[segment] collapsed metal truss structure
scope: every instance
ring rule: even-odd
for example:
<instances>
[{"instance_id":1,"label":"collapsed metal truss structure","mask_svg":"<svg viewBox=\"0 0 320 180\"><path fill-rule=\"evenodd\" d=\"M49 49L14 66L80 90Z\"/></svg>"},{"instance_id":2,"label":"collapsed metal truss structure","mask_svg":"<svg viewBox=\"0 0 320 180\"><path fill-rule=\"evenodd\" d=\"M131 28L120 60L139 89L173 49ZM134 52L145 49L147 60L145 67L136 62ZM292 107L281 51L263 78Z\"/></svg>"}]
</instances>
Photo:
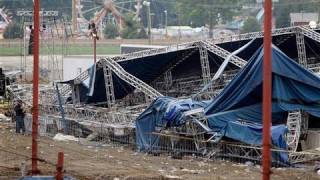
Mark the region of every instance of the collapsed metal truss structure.
<instances>
[{"instance_id":1,"label":"collapsed metal truss structure","mask_svg":"<svg viewBox=\"0 0 320 180\"><path fill-rule=\"evenodd\" d=\"M64 59L67 49L66 50L68 39L72 34L70 27L70 24L62 19L58 20L55 18L59 13L56 11L40 11L41 18L40 37L40 53L39 55L41 60L39 65L40 71L40 79L47 81L51 81L62 80L63 72L63 66ZM27 80L27 76L32 72L30 65L30 57L33 53L31 49L33 49L33 40L29 38L33 36L33 21L26 21L31 19L32 11L18 11L17 15L21 17L24 22L23 25L23 41L21 45L22 50L21 55L20 70L23 72L25 80Z\"/></svg>"},{"instance_id":2,"label":"collapsed metal truss structure","mask_svg":"<svg viewBox=\"0 0 320 180\"><path fill-rule=\"evenodd\" d=\"M208 55L209 52L223 59L231 56L230 61L236 68L232 70L226 70L220 79L215 82L206 92L211 97L216 96L235 75L240 69L246 65L247 61L235 55L219 46L219 44L263 38L263 32L257 32L231 36L227 36L201 41L197 41L169 46L165 48L147 50L109 58L104 58L97 62L96 68L103 68L106 91L107 102L94 105L81 104L77 89L77 85L89 78L89 70L85 71L75 78L73 87L67 84L59 85L59 94L52 88L45 87L40 93L41 100L40 104L42 117L59 121L70 121L85 125L101 137L102 127L123 128L134 128L133 124L136 117L147 107L151 100L163 95L169 95L177 97L188 97L199 90L210 81L212 77ZM164 73L152 82L148 84L129 73L119 65L119 62L126 61L168 53L185 50L182 55L176 63L166 69ZM204 115L198 114L189 114L191 121L181 132L171 129L169 135L159 131L157 135L164 137L170 137L176 141L182 139L181 133L185 133L189 132L190 138L199 152L205 150L207 156L213 156L222 150L216 147L214 151L207 151L208 143L213 142L220 136L216 134L208 137L203 136L210 131L207 126ZM318 158L320 156L313 153L308 153L296 152L299 142L301 134L306 133L307 127L307 117L302 114L304 112L288 112L288 116L287 123L289 130L287 137L289 147L291 162L302 162ZM308 64L308 56L306 55L305 42L304 38L307 37L320 44L320 34L315 30L302 26L277 29L273 30L273 36L288 35L296 37L297 48L298 56L297 61L315 73L320 73L320 63L312 64ZM199 52L200 67L201 76L190 76L183 78L173 78L172 70L185 61L196 52ZM228 143L223 146L228 151L223 156L260 160L261 158L261 152L259 147L229 144ZM113 74L132 86L137 90L120 100L115 98L112 78ZM28 102L31 95L27 93L26 88L12 87L8 88L14 100L15 99L21 99L29 106ZM66 98L72 94L73 105L66 104L61 107L57 104L60 97L66 103ZM138 105L130 107L126 100L135 98ZM274 43L279 44L284 43L288 37ZM63 107L65 119L61 118L61 108ZM62 125L57 131L67 128ZM169 144L174 146L175 142L170 140ZM54 120L49 122L54 125Z\"/></svg>"}]
</instances>

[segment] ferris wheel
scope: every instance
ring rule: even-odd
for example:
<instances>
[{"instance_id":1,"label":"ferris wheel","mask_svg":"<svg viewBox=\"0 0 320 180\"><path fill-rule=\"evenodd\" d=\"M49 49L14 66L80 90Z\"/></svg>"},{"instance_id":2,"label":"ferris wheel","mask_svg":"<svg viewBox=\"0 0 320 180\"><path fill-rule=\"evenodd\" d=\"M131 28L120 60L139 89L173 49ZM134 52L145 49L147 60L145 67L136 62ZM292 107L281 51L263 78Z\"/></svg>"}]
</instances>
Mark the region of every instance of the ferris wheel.
<instances>
[{"instance_id":1,"label":"ferris wheel","mask_svg":"<svg viewBox=\"0 0 320 180\"><path fill-rule=\"evenodd\" d=\"M7 14L9 14L7 10L3 7L4 8L0 8L0 33L3 33L5 29L9 24L11 21L12 17Z\"/></svg>"},{"instance_id":2,"label":"ferris wheel","mask_svg":"<svg viewBox=\"0 0 320 180\"><path fill-rule=\"evenodd\" d=\"M140 21L140 16L142 5L142 0L75 0L76 5L75 5L77 13L77 20L78 26L80 30L84 30L89 22L92 21L99 26L102 25L106 17L112 17L113 21L120 31L122 30L125 24L123 15L127 13L132 13L135 15L134 18L136 21Z\"/></svg>"}]
</instances>

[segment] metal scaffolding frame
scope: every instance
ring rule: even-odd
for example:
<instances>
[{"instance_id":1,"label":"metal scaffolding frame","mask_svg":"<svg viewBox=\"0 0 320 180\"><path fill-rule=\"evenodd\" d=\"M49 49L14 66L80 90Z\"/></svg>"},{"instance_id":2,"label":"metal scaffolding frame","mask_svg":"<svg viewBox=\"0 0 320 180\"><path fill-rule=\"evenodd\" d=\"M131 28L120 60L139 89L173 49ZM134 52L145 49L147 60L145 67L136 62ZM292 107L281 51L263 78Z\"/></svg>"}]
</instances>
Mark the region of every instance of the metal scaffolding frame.
<instances>
[{"instance_id":1,"label":"metal scaffolding frame","mask_svg":"<svg viewBox=\"0 0 320 180\"><path fill-rule=\"evenodd\" d=\"M297 48L298 56L298 60L299 64L303 65L303 66L307 67L307 58L306 54L305 45L304 35L300 33L296 33L296 40Z\"/></svg>"},{"instance_id":2,"label":"metal scaffolding frame","mask_svg":"<svg viewBox=\"0 0 320 180\"><path fill-rule=\"evenodd\" d=\"M288 150L291 151L297 151L298 145L300 141L300 137L305 134L307 133L308 125L308 115L305 113L299 110L297 111L289 112L288 115L287 122L287 126L288 130L287 134Z\"/></svg>"},{"instance_id":3,"label":"metal scaffolding frame","mask_svg":"<svg viewBox=\"0 0 320 180\"><path fill-rule=\"evenodd\" d=\"M166 71L164 75L164 80L166 89L170 89L169 88L172 84L173 83L172 80L172 76L171 69L170 71Z\"/></svg>"},{"instance_id":4,"label":"metal scaffolding frame","mask_svg":"<svg viewBox=\"0 0 320 180\"><path fill-rule=\"evenodd\" d=\"M200 61L201 65L202 72L203 84L207 84L209 83L211 78L210 71L210 67L209 62L207 49L201 46L199 46Z\"/></svg>"},{"instance_id":5,"label":"metal scaffolding frame","mask_svg":"<svg viewBox=\"0 0 320 180\"><path fill-rule=\"evenodd\" d=\"M319 43L320 43L320 33L317 32L313 29L311 29L306 26L300 26L297 28L297 32L299 32L305 36L312 39L313 40L314 40Z\"/></svg>"},{"instance_id":6,"label":"metal scaffolding frame","mask_svg":"<svg viewBox=\"0 0 320 180\"><path fill-rule=\"evenodd\" d=\"M219 56L220 57L224 58L228 57L231 53L218 46L217 44L236 41L249 40L255 38L263 38L263 32L255 32L253 33L249 33L232 36L222 36L218 38L201 41L197 41L186 43L169 46L165 48L147 50L128 54L114 57L110 58L114 61L118 62L131 60L140 58L173 52L181 50L196 49L200 46L204 47L209 51ZM315 31L303 26L296 26L294 27L282 28L273 30L273 36L276 36L286 34L293 34L300 33L319 42L320 42L320 34ZM231 56L230 62L237 66L241 68L246 64L246 61L236 56ZM191 51L187 51L188 54L184 57L177 63L169 67L167 71L169 71L189 57L195 50ZM82 81L88 77L87 71L86 71L76 78L76 81ZM69 91L62 91L62 95L70 93L71 89L70 87ZM305 56L305 54L301 48L300 56ZM160 77L156 79L157 81Z\"/></svg>"},{"instance_id":7,"label":"metal scaffolding frame","mask_svg":"<svg viewBox=\"0 0 320 180\"><path fill-rule=\"evenodd\" d=\"M228 57L231 53L215 44L209 41L200 41L199 44L206 49L216 55L224 59ZM242 60L244 59L237 57L239 56L232 55L234 56L231 56L230 62L237 66L237 67L241 68L245 66L247 62L248 61Z\"/></svg>"},{"instance_id":8,"label":"metal scaffolding frame","mask_svg":"<svg viewBox=\"0 0 320 180\"><path fill-rule=\"evenodd\" d=\"M107 101L107 105L110 109L115 103L115 101L114 88L113 83L112 72L108 66L104 65L103 67L104 77L106 92Z\"/></svg>"},{"instance_id":9,"label":"metal scaffolding frame","mask_svg":"<svg viewBox=\"0 0 320 180\"><path fill-rule=\"evenodd\" d=\"M260 32L255 32L242 34L236 35L231 35L221 36L213 39L207 40L214 44L218 44L222 43L239 41L255 39L256 38L263 38L264 34L261 30ZM297 33L297 28L301 27L299 26L294 26L292 27L280 28L272 30L272 36L277 36L287 34Z\"/></svg>"},{"instance_id":10,"label":"metal scaffolding frame","mask_svg":"<svg viewBox=\"0 0 320 180\"><path fill-rule=\"evenodd\" d=\"M163 95L153 88L144 82L132 75L126 71L116 62L110 58L104 58L106 59L102 59L98 62L101 63L97 66L103 67L101 68L107 67L121 79L123 80L137 89L145 93L146 95L152 99L155 99L160 96L164 96Z\"/></svg>"},{"instance_id":11,"label":"metal scaffolding frame","mask_svg":"<svg viewBox=\"0 0 320 180\"><path fill-rule=\"evenodd\" d=\"M64 49L66 47L66 43L65 39L67 38L66 23L60 20L50 20L42 18L41 22L42 26L40 30L40 46L43 52L40 55L40 57L43 61L40 61L40 67L45 73L41 73L42 78L46 78L51 81L62 80L63 73ZM21 61L21 68L25 73L25 77L26 75L27 67L28 45L27 41L29 37L27 37L28 33L26 31L28 26L33 26L33 22L24 22L23 27L23 57ZM51 16L49 17L55 16L56 11L43 11L45 17ZM57 42L61 43L61 49L54 48ZM28 13L31 11L19 11L22 12L21 16L25 16L27 15L22 13ZM62 24L64 25L58 28L57 24ZM31 28L29 31L31 34ZM56 41L57 38L60 41ZM44 61L46 59L48 61Z\"/></svg>"},{"instance_id":12,"label":"metal scaffolding frame","mask_svg":"<svg viewBox=\"0 0 320 180\"><path fill-rule=\"evenodd\" d=\"M97 68L103 68L104 75L106 86L107 102L108 108L97 107L93 105L71 105L65 104L64 108L66 119L89 127L95 131L102 133L102 128L108 126L119 125L134 126L134 121L139 114L145 109L147 104L140 104L141 106L133 108L118 105L119 100L115 101L112 75L116 75L123 80L137 89L132 94L145 94L147 101L162 95L160 89L152 87L124 70L118 63L119 62L182 50L186 50L179 59L176 63L172 64L153 82L158 81L160 77L164 77L164 82L160 82L160 87L168 89L169 87L183 95L187 95L198 90L203 82L205 83L211 79L208 55L208 50L220 57L225 58L232 54L216 44L233 41L249 40L253 38L262 38L263 32L249 33L241 35L187 43L160 49L148 50L110 58L101 59L97 64ZM294 163L312 160L320 156L313 153L300 153L296 152L299 141L302 134L306 133L308 126L307 118L303 112L299 111L289 112L287 124L289 131L287 137L289 144L290 162ZM208 156L223 156L249 159L261 161L261 148L252 146L247 146L240 144L226 144L222 143L217 146L223 146L225 151L222 153L215 148L212 153L208 147ZM174 79L171 74L172 69L187 59L199 50L201 65L204 78L198 77L189 77L181 79ZM40 105L41 115L42 119L56 120L49 123L61 121L61 114L59 106L56 104L57 99L54 91L43 88L40 93L41 97ZM302 49L299 56L299 62L302 54L306 60L307 59L304 48L304 44L301 40L306 36L320 43L320 34L315 31L305 27L291 27L289 28L275 29L273 32L274 35L288 34L297 35L297 47ZM17 88L9 87L13 97L17 99L21 99L26 103L31 102L30 88ZM193 134L198 135L191 140L196 144L196 149L201 151L209 145L205 143L202 135L198 133L198 121L191 122L197 122L196 126L191 126ZM225 72L221 81L213 86L213 93L218 94L230 80L235 75L230 72ZM89 69L80 74L73 82L77 85L89 78ZM246 61L236 56L232 56L230 61L241 69L246 63ZM72 91L72 87L63 84L60 90L61 96L68 96ZM318 64L303 64L315 72L320 72L320 63ZM206 120L197 115L196 119L205 124ZM281 43L287 40L286 37L277 43ZM289 151L280 151L284 153ZM111 109L108 107L115 107Z\"/></svg>"}]
</instances>

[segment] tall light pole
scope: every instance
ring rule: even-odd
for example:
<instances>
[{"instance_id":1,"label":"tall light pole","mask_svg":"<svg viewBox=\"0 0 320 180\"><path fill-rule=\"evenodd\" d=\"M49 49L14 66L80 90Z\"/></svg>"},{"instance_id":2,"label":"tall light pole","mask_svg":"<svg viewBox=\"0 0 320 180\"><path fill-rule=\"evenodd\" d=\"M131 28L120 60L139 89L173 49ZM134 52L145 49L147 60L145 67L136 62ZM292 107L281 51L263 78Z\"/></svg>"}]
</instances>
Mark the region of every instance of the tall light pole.
<instances>
[{"instance_id":1,"label":"tall light pole","mask_svg":"<svg viewBox=\"0 0 320 180\"><path fill-rule=\"evenodd\" d=\"M168 34L167 21L167 10L164 10L165 18L165 36L167 39Z\"/></svg>"},{"instance_id":2,"label":"tall light pole","mask_svg":"<svg viewBox=\"0 0 320 180\"><path fill-rule=\"evenodd\" d=\"M34 37L33 66L33 98L32 119L32 172L31 170L32 175L35 175L39 173L38 164L38 112L38 102L39 82L39 23L40 25L39 11L40 7L39 0L34 0Z\"/></svg>"},{"instance_id":3,"label":"tall light pole","mask_svg":"<svg viewBox=\"0 0 320 180\"><path fill-rule=\"evenodd\" d=\"M72 0L72 30L74 35L77 31L77 8L80 8L78 7L77 6L77 2L76 0Z\"/></svg>"},{"instance_id":4,"label":"tall light pole","mask_svg":"<svg viewBox=\"0 0 320 180\"><path fill-rule=\"evenodd\" d=\"M271 145L271 138L270 134L272 122L272 65L271 45L272 41L271 33L272 23L272 0L265 0L264 5L264 12L265 10L264 19L264 34L263 45L264 49L263 72L263 115L263 144L262 142L263 150L262 156L263 176L262 180L270 180L271 153L270 149Z\"/></svg>"},{"instance_id":5,"label":"tall light pole","mask_svg":"<svg viewBox=\"0 0 320 180\"><path fill-rule=\"evenodd\" d=\"M97 30L95 22L94 23L93 19L89 25L90 35L93 40L94 54L94 65L96 62L96 42L99 38L98 33L97 35Z\"/></svg>"},{"instance_id":6,"label":"tall light pole","mask_svg":"<svg viewBox=\"0 0 320 180\"><path fill-rule=\"evenodd\" d=\"M149 39L148 43L151 44L151 13L150 6L150 2L146 1L144 1L143 4L144 5L147 7L148 21L148 35Z\"/></svg>"}]
</instances>

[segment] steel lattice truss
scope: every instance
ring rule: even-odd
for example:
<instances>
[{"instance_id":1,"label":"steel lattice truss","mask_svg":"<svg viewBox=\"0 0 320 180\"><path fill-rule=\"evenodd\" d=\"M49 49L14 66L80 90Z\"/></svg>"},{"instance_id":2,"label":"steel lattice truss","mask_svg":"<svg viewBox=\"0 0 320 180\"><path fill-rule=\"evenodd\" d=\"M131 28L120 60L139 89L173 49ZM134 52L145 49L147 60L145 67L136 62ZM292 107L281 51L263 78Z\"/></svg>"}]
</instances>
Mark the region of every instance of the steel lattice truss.
<instances>
[{"instance_id":1,"label":"steel lattice truss","mask_svg":"<svg viewBox=\"0 0 320 180\"><path fill-rule=\"evenodd\" d=\"M263 38L263 32L255 32L253 33L249 33L237 35L227 36L222 36L218 38L201 41L197 41L186 43L179 44L157 49L146 50L108 58L111 61L119 62L142 58L171 52L175 52L181 50L185 50L203 47L220 57L224 58L228 57L231 53L216 45L218 44L238 41L249 40L257 38ZM273 30L272 35L277 36L287 34L302 34L320 43L320 34L313 30L305 26L294 26L296 27L291 27L276 29ZM241 68L246 64L246 61L236 56L232 56L230 62L237 66ZM84 71L83 73L78 76L75 80L81 82L88 78L88 71ZM71 88L63 87L64 91L60 94L64 95L70 93L71 93ZM298 56L305 57L305 50L302 49ZM298 47L305 47L304 42L299 41L300 43ZM137 83L130 81L133 85L137 86ZM54 97L52 98L54 103L56 101ZM302 60L304 64L304 58ZM151 97L157 97L152 95ZM106 60L102 59L101 61ZM184 60L185 58L181 58ZM172 66L175 67L176 65Z\"/></svg>"},{"instance_id":2,"label":"steel lattice truss","mask_svg":"<svg viewBox=\"0 0 320 180\"><path fill-rule=\"evenodd\" d=\"M103 68L106 81L108 102L108 108L76 104L63 106L66 119L84 124L94 129L99 129L103 124L116 125L133 125L135 119L145 108L149 104L144 104L135 109L130 109L118 106L114 96L111 71L123 80L150 98L154 99L162 95L162 91L160 91L160 87L168 89L175 89L180 92L184 92L184 88L188 88L197 91L203 85L204 77L206 83L211 78L209 65L206 52L210 52L222 58L228 57L232 54L218 45L222 43L249 40L263 37L263 32L257 32L231 36L227 36L201 41L197 41L170 46L158 49L147 50L109 58L104 58L97 62L97 68ZM119 64L119 62L132 60L172 52L181 51L185 50L179 60L166 69L164 73L150 84L156 84L152 86L142 81L124 70ZM273 30L273 36L277 36L286 34L290 34L297 37L297 45L299 53L299 61L308 68L316 73L320 73L320 63L314 64L307 64L305 50L304 37L308 37L315 41L320 43L320 34L314 30L303 26L301 27L293 27L277 29ZM203 77L193 77L189 79L172 79L171 70L199 50L203 52L201 53ZM43 89L40 93L40 108L42 117L54 118L61 120L61 110L57 103L57 93L53 90ZM233 157L245 157L246 159L261 160L261 149L257 147L229 144L225 145L226 152L222 153L226 156ZM12 87L8 89L13 99L21 99L31 108L30 102L32 97L30 88L16 88ZM231 72L225 72L223 81L214 84L209 93L213 96L219 93L235 74ZM302 162L320 157L312 153L302 153L290 152L290 161L294 163ZM240 68L245 66L247 61L237 56L231 56L230 62ZM68 97L72 92L72 87L68 85L60 85L60 93L62 97ZM89 78L89 70L86 70L74 80L75 84L79 84ZM291 139L300 137L300 129L294 132ZM296 148L298 141L294 141L292 148L293 152ZM278 44L284 43L285 39L275 43ZM213 152L208 155L219 154L219 152ZM300 124L303 122L297 121L290 121L296 123ZM164 82L159 81L163 78ZM291 120L295 118L287 118Z\"/></svg>"}]
</instances>

